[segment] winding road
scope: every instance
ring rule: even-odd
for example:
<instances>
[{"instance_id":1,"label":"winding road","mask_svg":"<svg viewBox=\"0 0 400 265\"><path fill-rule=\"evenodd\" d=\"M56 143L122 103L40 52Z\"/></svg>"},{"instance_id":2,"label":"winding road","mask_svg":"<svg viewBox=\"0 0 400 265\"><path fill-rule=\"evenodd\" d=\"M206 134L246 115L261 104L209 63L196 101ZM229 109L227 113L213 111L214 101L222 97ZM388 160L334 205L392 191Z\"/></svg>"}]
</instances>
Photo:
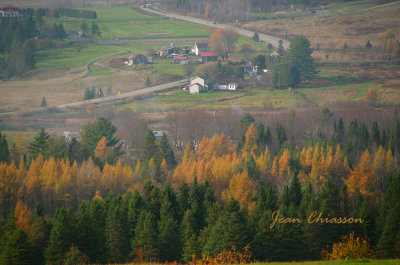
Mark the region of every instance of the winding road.
<instances>
[{"instance_id":1,"label":"winding road","mask_svg":"<svg viewBox=\"0 0 400 265\"><path fill-rule=\"evenodd\" d=\"M151 87L149 87L121 94L116 96L108 96L101 98L94 99L57 105L55 108L62 109L69 107L74 107L85 106L91 102L95 104L100 103L112 101L122 99L130 97L135 97L147 95L156 92L188 84L189 80L186 79L178 81ZM215 23L202 19L190 17L162 11L154 9L154 7L148 5L148 8L140 7L145 11L157 14L163 16L181 20L210 27L225 29L229 28L237 31L241 35L247 37L252 38L254 34L254 31L245 30L243 29L223 24ZM259 37L260 41L271 43L273 46L278 47L280 39L266 34L259 33ZM283 41L283 47L288 48L289 46L289 41Z\"/></svg>"},{"instance_id":2,"label":"winding road","mask_svg":"<svg viewBox=\"0 0 400 265\"><path fill-rule=\"evenodd\" d=\"M135 97L147 95L156 92L168 89L185 85L188 83L188 82L187 78L183 80L177 81L146 88L141 89L125 93L121 93L120 95L112 96L108 96L100 98L76 102L57 105L56 108L61 109L68 107L77 107L86 105L90 103L91 102L95 104L96 103L102 103L117 100L126 98L131 97Z\"/></svg>"},{"instance_id":3,"label":"winding road","mask_svg":"<svg viewBox=\"0 0 400 265\"><path fill-rule=\"evenodd\" d=\"M185 16L172 13L164 12L165 11L156 10L153 5L147 5L146 8L142 6L141 7L142 10L156 14L166 17L177 19L205 26L224 29L228 29L228 28L236 30L240 35L250 38L254 37L254 31L245 30L237 27L229 26L225 24L214 23L210 21L202 19ZM259 40L270 43L275 47L279 47L279 38L258 32L259 36ZM289 42L284 40L283 41L283 45L286 50L289 46Z\"/></svg>"}]
</instances>

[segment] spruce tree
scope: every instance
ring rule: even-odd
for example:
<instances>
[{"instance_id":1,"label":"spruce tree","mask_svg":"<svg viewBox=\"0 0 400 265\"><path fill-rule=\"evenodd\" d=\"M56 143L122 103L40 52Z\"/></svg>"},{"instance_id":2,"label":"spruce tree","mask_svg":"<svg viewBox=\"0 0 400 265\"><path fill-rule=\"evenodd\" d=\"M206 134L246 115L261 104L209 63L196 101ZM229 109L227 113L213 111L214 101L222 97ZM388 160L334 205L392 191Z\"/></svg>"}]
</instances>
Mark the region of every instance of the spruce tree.
<instances>
[{"instance_id":1,"label":"spruce tree","mask_svg":"<svg viewBox=\"0 0 400 265\"><path fill-rule=\"evenodd\" d=\"M151 262L152 261L157 261L159 256L159 251L157 241L158 243L157 236L157 230L156 221L153 214L148 211L142 211L138 221L135 234L135 238L132 242L132 246L131 253L132 256L136 255L140 250L143 261Z\"/></svg>"},{"instance_id":2,"label":"spruce tree","mask_svg":"<svg viewBox=\"0 0 400 265\"><path fill-rule=\"evenodd\" d=\"M159 148L160 146L161 157L163 157L166 161L169 170L173 169L176 166L177 162L176 162L174 154L172 149L165 134L163 134L162 139L161 137Z\"/></svg>"},{"instance_id":3,"label":"spruce tree","mask_svg":"<svg viewBox=\"0 0 400 265\"><path fill-rule=\"evenodd\" d=\"M156 155L158 151L156 139L152 131L153 130L148 130L145 138L144 145L144 155L145 159L149 160Z\"/></svg>"},{"instance_id":4,"label":"spruce tree","mask_svg":"<svg viewBox=\"0 0 400 265\"><path fill-rule=\"evenodd\" d=\"M50 135L46 132L44 128L41 128L38 135L34 138L33 142L30 143L28 147L30 154L31 158L35 158L36 156L41 155L46 159L50 156L49 151L49 143Z\"/></svg>"},{"instance_id":5,"label":"spruce tree","mask_svg":"<svg viewBox=\"0 0 400 265\"><path fill-rule=\"evenodd\" d=\"M127 218L127 214L126 207L121 196L117 196L113 198L109 207L106 222L106 230L107 244L109 259L113 262L121 263L126 261L128 255L129 249L128 233L127 228L126 222Z\"/></svg>"},{"instance_id":6,"label":"spruce tree","mask_svg":"<svg viewBox=\"0 0 400 265\"><path fill-rule=\"evenodd\" d=\"M161 219L158 224L159 234L158 240L159 254L160 261L177 261L180 259L181 251L180 231L178 228L178 223L173 217L171 213L166 213L161 216Z\"/></svg>"},{"instance_id":7,"label":"spruce tree","mask_svg":"<svg viewBox=\"0 0 400 265\"><path fill-rule=\"evenodd\" d=\"M43 97L42 100L40 107L47 107L47 102L45 97Z\"/></svg>"},{"instance_id":8,"label":"spruce tree","mask_svg":"<svg viewBox=\"0 0 400 265\"><path fill-rule=\"evenodd\" d=\"M73 242L75 242L75 226L76 222L75 220L75 216L72 209L59 208L56 213L52 221L53 226L50 233L50 237L46 251L45 249L46 264L61 264L65 257L65 254L69 249Z\"/></svg>"},{"instance_id":9,"label":"spruce tree","mask_svg":"<svg viewBox=\"0 0 400 265\"><path fill-rule=\"evenodd\" d=\"M10 163L10 155L8 143L5 135L2 135L1 130L0 131L0 162Z\"/></svg>"},{"instance_id":10,"label":"spruce tree","mask_svg":"<svg viewBox=\"0 0 400 265\"><path fill-rule=\"evenodd\" d=\"M91 202L89 211L91 220L94 220L92 224L94 228L96 237L96 252L92 258L91 256L91 262L101 263L105 263L108 259L107 248L106 224L107 213L106 204L104 200L95 198Z\"/></svg>"},{"instance_id":11,"label":"spruce tree","mask_svg":"<svg viewBox=\"0 0 400 265\"><path fill-rule=\"evenodd\" d=\"M371 137L373 141L376 145L380 145L380 133L378 125L378 122L376 121L374 121L371 128Z\"/></svg>"},{"instance_id":12,"label":"spruce tree","mask_svg":"<svg viewBox=\"0 0 400 265\"><path fill-rule=\"evenodd\" d=\"M26 232L19 228L14 231L9 239L8 239L4 249L2 250L0 258L0 264L3 265L15 264L22 265L28 265L32 264L32 257L31 246L28 240L28 236Z\"/></svg>"},{"instance_id":13,"label":"spruce tree","mask_svg":"<svg viewBox=\"0 0 400 265\"><path fill-rule=\"evenodd\" d=\"M131 241L135 236L135 232L138 220L140 216L142 210L145 209L146 205L143 199L140 194L137 190L132 191L134 192L128 194L128 208L127 219L129 238Z\"/></svg>"},{"instance_id":14,"label":"spruce tree","mask_svg":"<svg viewBox=\"0 0 400 265\"><path fill-rule=\"evenodd\" d=\"M77 234L77 238L76 245L78 246L79 250L86 254L91 260L96 260L97 256L97 251L98 244L97 235L95 230L96 226L94 225L95 221L90 214L90 205L86 202L82 202L78 209L77 216L77 228L76 226Z\"/></svg>"}]
</instances>

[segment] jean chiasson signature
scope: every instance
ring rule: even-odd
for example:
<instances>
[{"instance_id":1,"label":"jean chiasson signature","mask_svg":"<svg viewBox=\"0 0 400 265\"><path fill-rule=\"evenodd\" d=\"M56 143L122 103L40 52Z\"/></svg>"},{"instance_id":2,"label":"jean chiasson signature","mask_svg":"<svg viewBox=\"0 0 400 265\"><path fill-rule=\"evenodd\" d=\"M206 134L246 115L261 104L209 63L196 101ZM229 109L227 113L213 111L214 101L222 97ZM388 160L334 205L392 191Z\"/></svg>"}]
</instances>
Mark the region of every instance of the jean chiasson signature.
<instances>
[{"instance_id":1,"label":"jean chiasson signature","mask_svg":"<svg viewBox=\"0 0 400 265\"><path fill-rule=\"evenodd\" d=\"M322 217L322 212L313 211L308 217L307 222L310 224L316 223L325 224L345 224L362 223L365 221L364 220L360 218L344 217ZM299 218L281 217L279 215L279 211L275 211L272 215L272 222L270 225L271 230L275 225L276 224L288 224L301 223L304 221Z\"/></svg>"}]
</instances>

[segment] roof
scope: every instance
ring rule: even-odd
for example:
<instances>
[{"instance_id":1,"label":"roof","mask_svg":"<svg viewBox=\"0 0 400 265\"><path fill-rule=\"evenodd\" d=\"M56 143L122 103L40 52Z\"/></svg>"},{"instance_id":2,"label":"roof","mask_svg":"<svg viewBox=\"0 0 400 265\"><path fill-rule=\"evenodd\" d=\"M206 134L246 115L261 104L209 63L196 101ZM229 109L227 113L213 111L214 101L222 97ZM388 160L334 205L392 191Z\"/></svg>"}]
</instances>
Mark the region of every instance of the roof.
<instances>
[{"instance_id":1,"label":"roof","mask_svg":"<svg viewBox=\"0 0 400 265\"><path fill-rule=\"evenodd\" d=\"M136 58L138 56L145 56L141 54L136 53L138 54L134 54L129 57L130 60L132 60Z\"/></svg>"},{"instance_id":2,"label":"roof","mask_svg":"<svg viewBox=\"0 0 400 265\"><path fill-rule=\"evenodd\" d=\"M219 55L215 53L209 52L202 52L201 55L201 57L218 57Z\"/></svg>"},{"instance_id":3,"label":"roof","mask_svg":"<svg viewBox=\"0 0 400 265\"><path fill-rule=\"evenodd\" d=\"M0 9L18 9L18 7L11 5L7 5L9 6L4 6Z\"/></svg>"},{"instance_id":4,"label":"roof","mask_svg":"<svg viewBox=\"0 0 400 265\"><path fill-rule=\"evenodd\" d=\"M208 43L195 43L195 44L198 48L203 49L208 48Z\"/></svg>"},{"instance_id":5,"label":"roof","mask_svg":"<svg viewBox=\"0 0 400 265\"><path fill-rule=\"evenodd\" d=\"M175 60L186 60L189 58L186 56L176 56L172 58Z\"/></svg>"}]
</instances>

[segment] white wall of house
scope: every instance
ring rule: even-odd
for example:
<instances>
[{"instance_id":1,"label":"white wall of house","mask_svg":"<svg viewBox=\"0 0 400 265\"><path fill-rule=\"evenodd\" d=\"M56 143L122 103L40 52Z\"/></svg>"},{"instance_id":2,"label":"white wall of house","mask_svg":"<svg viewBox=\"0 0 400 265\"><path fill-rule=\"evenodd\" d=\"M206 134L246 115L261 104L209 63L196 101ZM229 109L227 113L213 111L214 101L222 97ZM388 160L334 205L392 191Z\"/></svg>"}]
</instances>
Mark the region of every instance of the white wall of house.
<instances>
[{"instance_id":1,"label":"white wall of house","mask_svg":"<svg viewBox=\"0 0 400 265\"><path fill-rule=\"evenodd\" d=\"M196 77L192 79L190 83L193 84L197 84L195 83L202 85L204 88L205 84L205 80L203 78L199 77Z\"/></svg>"}]
</instances>

